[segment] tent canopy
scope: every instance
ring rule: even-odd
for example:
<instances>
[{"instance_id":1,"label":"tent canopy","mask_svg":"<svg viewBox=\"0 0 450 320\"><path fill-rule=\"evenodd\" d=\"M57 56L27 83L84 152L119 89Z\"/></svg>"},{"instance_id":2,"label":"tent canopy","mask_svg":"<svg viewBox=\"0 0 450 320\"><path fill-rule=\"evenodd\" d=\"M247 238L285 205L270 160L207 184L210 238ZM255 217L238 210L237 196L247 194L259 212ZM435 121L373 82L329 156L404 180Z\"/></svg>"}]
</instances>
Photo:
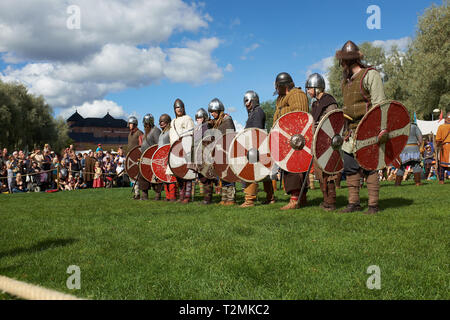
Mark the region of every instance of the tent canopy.
<instances>
[{"instance_id":1,"label":"tent canopy","mask_svg":"<svg viewBox=\"0 0 450 320\"><path fill-rule=\"evenodd\" d=\"M417 120L417 124L423 135L430 134L436 135L438 128L441 124L444 124L444 119L440 120L430 121L421 120Z\"/></svg>"}]
</instances>

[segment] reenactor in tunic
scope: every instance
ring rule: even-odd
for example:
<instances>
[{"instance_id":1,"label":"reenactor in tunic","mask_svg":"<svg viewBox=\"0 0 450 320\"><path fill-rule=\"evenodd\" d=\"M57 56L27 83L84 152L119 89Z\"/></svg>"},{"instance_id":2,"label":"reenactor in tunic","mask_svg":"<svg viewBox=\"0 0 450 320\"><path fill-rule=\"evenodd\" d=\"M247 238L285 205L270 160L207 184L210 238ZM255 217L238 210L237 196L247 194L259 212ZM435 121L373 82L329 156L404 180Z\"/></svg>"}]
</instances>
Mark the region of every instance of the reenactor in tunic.
<instances>
[{"instance_id":1,"label":"reenactor in tunic","mask_svg":"<svg viewBox=\"0 0 450 320\"><path fill-rule=\"evenodd\" d=\"M128 120L128 125L130 132L128 136L128 149L127 147L128 152L137 146L141 146L143 137L143 133L142 131L138 129L138 121L136 117L134 116L130 116ZM139 181L135 181L134 188L134 195L133 199L138 200L140 199L139 186Z\"/></svg>"},{"instance_id":2,"label":"reenactor in tunic","mask_svg":"<svg viewBox=\"0 0 450 320\"><path fill-rule=\"evenodd\" d=\"M143 119L143 121L145 132L143 136L141 147L141 153L145 152L148 148L154 145L157 145L159 137L161 130L154 125L154 118L152 114L146 114ZM156 194L155 196L155 200L160 200L161 194L161 190L162 184L157 183L154 177L152 183L148 182L145 178L140 175L138 180L139 188L142 192L141 200L148 200L148 189L153 188Z\"/></svg>"},{"instance_id":3,"label":"reenactor in tunic","mask_svg":"<svg viewBox=\"0 0 450 320\"><path fill-rule=\"evenodd\" d=\"M208 121L210 120L208 113L204 108L199 108L195 114L195 118L197 125L194 130L194 150L197 150L197 146L202 143L206 132L208 131L209 127ZM216 179L209 179L198 172L198 178L203 188L204 201L201 203L206 205L212 203L213 185ZM202 154L196 155L200 157L203 155ZM203 162L203 159L199 160Z\"/></svg>"},{"instance_id":4,"label":"reenactor in tunic","mask_svg":"<svg viewBox=\"0 0 450 320\"><path fill-rule=\"evenodd\" d=\"M371 67L365 65L361 62L363 55L356 44L351 41L347 41L342 48L336 52L336 56L343 70L343 79L341 83L341 87L344 101L343 111L347 120L346 126L347 132L342 148L343 152L344 168L348 190L348 205L341 213L361 211L359 192L360 192L360 178L366 177L369 198L368 203L368 210L365 214L373 214L379 211L378 203L380 186L377 171L367 171L360 167L353 154L355 150L353 142L356 129L359 123L363 117L372 107L380 104L386 100L382 80L378 71Z\"/></svg>"},{"instance_id":5,"label":"reenactor in tunic","mask_svg":"<svg viewBox=\"0 0 450 320\"><path fill-rule=\"evenodd\" d=\"M283 71L282 73L278 74L275 81L275 88L278 95L276 102L276 108L273 119L273 125L282 116L290 112L299 111L308 112L309 110L308 100L305 92L300 89L302 88L296 88L294 82L289 74ZM297 203L300 196L300 206L306 206L306 198L307 188L305 188L301 196L300 193L304 178L307 180L306 173L293 173L282 170L284 187L286 192L290 195L290 201L288 204L281 208L281 210L297 209L298 207Z\"/></svg>"},{"instance_id":6,"label":"reenactor in tunic","mask_svg":"<svg viewBox=\"0 0 450 320\"><path fill-rule=\"evenodd\" d=\"M314 132L316 129L318 124L325 114L338 108L338 104L333 96L325 92L325 82L323 77L317 73L313 73L308 78L306 82L305 87L309 96L316 99L312 105L311 112L314 122ZM327 174L320 169L316 161L314 164L315 174L319 181L324 200L319 206L326 211L331 211L336 209L335 205L336 201L336 189L335 182L336 176Z\"/></svg>"},{"instance_id":7,"label":"reenactor in tunic","mask_svg":"<svg viewBox=\"0 0 450 320\"><path fill-rule=\"evenodd\" d=\"M162 114L159 119L159 123L161 130L158 140L158 148L159 148L165 145L170 144L170 138L169 134L170 130L170 124L172 120L168 114ZM176 194L177 190L176 183L168 183L164 182L163 184L164 186L166 201L175 202L176 200Z\"/></svg>"},{"instance_id":8,"label":"reenactor in tunic","mask_svg":"<svg viewBox=\"0 0 450 320\"><path fill-rule=\"evenodd\" d=\"M250 128L254 128L265 129L265 124L266 116L264 111L260 106L259 97L255 91L249 90L244 95L244 106L246 107L248 114L248 119L245 126L245 129ZM257 198L258 186L258 182L248 183L243 182L246 186L244 190L245 197L245 201L240 207L244 208L247 207L253 207ZM262 204L270 204L275 203L273 184L269 176L268 178L264 179L263 182L264 190L266 194L266 199Z\"/></svg>"},{"instance_id":9,"label":"reenactor in tunic","mask_svg":"<svg viewBox=\"0 0 450 320\"><path fill-rule=\"evenodd\" d=\"M208 106L208 112L212 115L213 119L209 121L210 127L219 130L222 134L222 135L230 131L235 132L235 126L231 116L223 111L225 111L223 103L219 99L215 98L211 100ZM218 204L228 206L235 204L235 183L231 183L221 180L222 187L221 188L221 193L222 201Z\"/></svg>"},{"instance_id":10,"label":"reenactor in tunic","mask_svg":"<svg viewBox=\"0 0 450 320\"><path fill-rule=\"evenodd\" d=\"M172 145L182 137L187 136L193 136L194 122L190 116L186 115L184 103L181 99L176 99L174 103L174 110L176 118L171 121L169 133L170 139L170 144ZM178 184L180 193L179 202L186 204L190 201L192 190L192 180L181 179L177 177ZM168 167L169 171L171 169Z\"/></svg>"},{"instance_id":11,"label":"reenactor in tunic","mask_svg":"<svg viewBox=\"0 0 450 320\"><path fill-rule=\"evenodd\" d=\"M407 143L405 147L402 151L400 155L401 165L399 169L396 174L395 186L399 186L401 184L406 167L409 165L413 168L414 179L416 186L420 186L422 169L421 164L421 153L419 147L423 141L422 134L419 128L415 123L411 123L410 132Z\"/></svg>"}]
</instances>

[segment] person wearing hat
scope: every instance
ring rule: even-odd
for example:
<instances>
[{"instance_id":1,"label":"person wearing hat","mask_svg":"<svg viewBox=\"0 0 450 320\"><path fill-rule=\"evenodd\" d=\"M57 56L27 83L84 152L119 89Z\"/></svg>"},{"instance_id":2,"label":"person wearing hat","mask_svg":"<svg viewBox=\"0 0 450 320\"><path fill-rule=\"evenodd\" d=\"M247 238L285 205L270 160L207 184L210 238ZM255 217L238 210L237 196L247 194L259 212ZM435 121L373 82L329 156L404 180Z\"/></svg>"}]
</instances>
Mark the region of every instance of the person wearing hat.
<instances>
[{"instance_id":1,"label":"person wearing hat","mask_svg":"<svg viewBox=\"0 0 450 320\"><path fill-rule=\"evenodd\" d=\"M208 111L213 118L209 121L209 126L212 128L220 131L222 135L227 133L235 131L235 126L231 116L225 112L225 108L222 102L217 98L213 98L208 105ZM227 182L223 180L220 180L221 184L221 200L220 205L231 206L235 204L235 183Z\"/></svg>"},{"instance_id":2,"label":"person wearing hat","mask_svg":"<svg viewBox=\"0 0 450 320\"><path fill-rule=\"evenodd\" d=\"M341 87L344 103L343 110L346 120L346 137L342 147L343 152L344 170L346 177L348 192L348 206L340 212L343 213L353 212L362 210L359 194L360 190L360 178L366 177L369 200L368 201L368 211L364 214L376 214L379 210L378 204L380 187L377 170L367 171L360 167L353 154L354 150L353 138L357 127L362 118L372 107L382 103L386 100L382 80L379 72L372 67L365 65L362 61L364 56L357 45L351 41L347 41L342 48L336 52L336 56L343 71L343 78L341 83Z\"/></svg>"},{"instance_id":3,"label":"person wearing hat","mask_svg":"<svg viewBox=\"0 0 450 320\"><path fill-rule=\"evenodd\" d=\"M95 152L103 151L102 146L102 144L98 144L98 145Z\"/></svg>"},{"instance_id":4,"label":"person wearing hat","mask_svg":"<svg viewBox=\"0 0 450 320\"><path fill-rule=\"evenodd\" d=\"M128 119L128 126L130 131L128 137L128 152L130 151L137 146L141 146L143 138L143 133L142 131L138 129L138 121L136 117L131 115ZM134 185L134 194L133 199L138 200L140 199L139 184L137 180Z\"/></svg>"},{"instance_id":5,"label":"person wearing hat","mask_svg":"<svg viewBox=\"0 0 450 320\"><path fill-rule=\"evenodd\" d=\"M191 117L186 114L184 102L180 99L176 99L173 106L175 115L175 118L171 121L169 133L170 141L171 146L177 141L181 138L187 136L193 136L194 123ZM192 180L188 180L177 177L177 181L179 188L179 202L186 204L190 201L192 190ZM167 173L170 174L171 172L169 165L167 168Z\"/></svg>"},{"instance_id":6,"label":"person wearing hat","mask_svg":"<svg viewBox=\"0 0 450 320\"><path fill-rule=\"evenodd\" d=\"M282 116L288 113L298 111L308 112L309 110L308 100L305 92L295 86L293 79L287 72L282 72L277 75L275 82L275 88L276 90L274 94L278 93L278 96L276 100L276 109L273 118L273 125L275 125L278 119ZM307 179L306 173L293 173L282 170L284 186L286 193L290 195L290 199L289 203L281 208L281 210L289 210L298 208L298 200L300 197L300 205L302 206L306 205L306 199L307 189L306 187L300 196L300 193L304 178Z\"/></svg>"},{"instance_id":7,"label":"person wearing hat","mask_svg":"<svg viewBox=\"0 0 450 320\"><path fill-rule=\"evenodd\" d=\"M158 139L161 132L159 128L154 125L154 119L153 115L149 113L145 115L143 119L144 129L145 132L142 139L141 148L141 154L143 153L150 147L158 144ZM161 194L161 189L162 185L156 182L155 177L153 178L151 182L147 181L142 175L139 175L138 181L141 192L142 193L141 200L148 200L148 192L151 187L156 193L155 200L160 200Z\"/></svg>"},{"instance_id":8,"label":"person wearing hat","mask_svg":"<svg viewBox=\"0 0 450 320\"><path fill-rule=\"evenodd\" d=\"M312 103L311 112L314 123L314 132L321 119L329 112L338 108L337 102L333 96L325 92L325 80L319 73L313 73L308 78L305 85L305 88L310 98L316 100ZM331 211L336 209L335 205L336 201L336 188L335 181L337 177L336 175L329 175L319 168L319 165L315 161L314 166L315 174L319 181L324 200L319 206L326 211Z\"/></svg>"}]
</instances>

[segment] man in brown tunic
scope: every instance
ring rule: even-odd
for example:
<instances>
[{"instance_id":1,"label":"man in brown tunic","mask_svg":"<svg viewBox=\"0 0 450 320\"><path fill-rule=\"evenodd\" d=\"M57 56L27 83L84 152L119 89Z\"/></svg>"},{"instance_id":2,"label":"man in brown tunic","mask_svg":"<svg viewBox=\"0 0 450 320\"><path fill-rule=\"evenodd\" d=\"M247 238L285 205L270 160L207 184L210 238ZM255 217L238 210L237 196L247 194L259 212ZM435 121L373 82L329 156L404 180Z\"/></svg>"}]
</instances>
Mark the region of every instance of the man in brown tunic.
<instances>
[{"instance_id":1,"label":"man in brown tunic","mask_svg":"<svg viewBox=\"0 0 450 320\"><path fill-rule=\"evenodd\" d=\"M309 112L308 101L306 94L300 88L296 88L292 79L288 73L282 72L276 76L275 86L278 96L276 102L276 110L274 114L273 121L274 125L281 116L290 112L298 111ZM306 205L306 199L307 187L304 191L301 196L300 191L303 183L303 179L306 179L306 173L291 173L283 170L283 180L286 193L287 193L291 196L290 201L287 205L281 208L281 210L295 209L298 208L297 202L300 196L300 204L302 206Z\"/></svg>"},{"instance_id":2,"label":"man in brown tunic","mask_svg":"<svg viewBox=\"0 0 450 320\"><path fill-rule=\"evenodd\" d=\"M143 138L143 133L142 131L138 129L138 121L136 117L132 116L130 116L128 120L128 124L130 131L128 138L128 152L137 146L141 146ZM140 199L139 187L139 183L140 182L136 181L134 187L134 194L133 199L138 200Z\"/></svg>"},{"instance_id":3,"label":"man in brown tunic","mask_svg":"<svg viewBox=\"0 0 450 320\"><path fill-rule=\"evenodd\" d=\"M373 214L379 211L378 203L379 197L379 182L377 171L369 171L363 170L355 159L353 154L354 150L353 136L360 121L363 117L370 109L386 100L383 86L380 74L374 68L364 65L361 61L363 55L356 44L351 41L347 41L344 45L342 49L336 52L336 57L339 61L343 69L343 79L341 85L344 102L343 110L347 119L348 133L346 138L342 147L344 164L344 171L346 175L348 191L348 206L340 212L344 213L356 211L361 211L359 192L360 190L360 180L363 176L367 178L367 185L369 198L367 214Z\"/></svg>"},{"instance_id":4,"label":"man in brown tunic","mask_svg":"<svg viewBox=\"0 0 450 320\"><path fill-rule=\"evenodd\" d=\"M94 152L90 150L89 154L85 160L85 168L83 174L83 178L86 184L89 188L92 187L95 168L96 159L94 156Z\"/></svg>"},{"instance_id":5,"label":"man in brown tunic","mask_svg":"<svg viewBox=\"0 0 450 320\"><path fill-rule=\"evenodd\" d=\"M313 73L308 78L306 82L305 87L309 96L316 99L318 99L312 103L311 113L314 121L314 132L321 119L329 112L338 108L337 102L333 96L325 92L325 82L322 76L317 73ZM320 188L323 194L324 200L319 206L326 211L330 211L335 210L336 196L335 180L337 176L333 175L330 175L321 170L315 161L314 166L315 174L320 183Z\"/></svg>"}]
</instances>

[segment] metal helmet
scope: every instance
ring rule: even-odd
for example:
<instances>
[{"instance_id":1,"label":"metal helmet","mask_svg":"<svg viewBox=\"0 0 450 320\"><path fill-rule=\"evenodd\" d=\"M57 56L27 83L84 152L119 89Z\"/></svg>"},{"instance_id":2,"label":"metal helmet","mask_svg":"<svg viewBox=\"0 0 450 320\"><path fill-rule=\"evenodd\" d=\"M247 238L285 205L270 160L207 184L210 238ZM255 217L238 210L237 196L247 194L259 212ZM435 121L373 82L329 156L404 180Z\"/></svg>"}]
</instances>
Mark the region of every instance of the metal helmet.
<instances>
[{"instance_id":1,"label":"metal helmet","mask_svg":"<svg viewBox=\"0 0 450 320\"><path fill-rule=\"evenodd\" d=\"M206 121L210 118L209 117L208 113L204 108L200 108L200 110L199 108L195 114L195 120L197 120L199 118L203 118L205 122Z\"/></svg>"},{"instance_id":2,"label":"metal helmet","mask_svg":"<svg viewBox=\"0 0 450 320\"><path fill-rule=\"evenodd\" d=\"M278 90L280 87L287 87L291 88L294 87L294 83L292 78L289 74L285 72L282 72L278 74L275 81L275 90L274 95L278 93L279 93Z\"/></svg>"},{"instance_id":3,"label":"metal helmet","mask_svg":"<svg viewBox=\"0 0 450 320\"><path fill-rule=\"evenodd\" d=\"M215 99L212 99L208 106L208 112L211 113L215 111L219 113L224 111L224 106L222 102L217 98L213 98Z\"/></svg>"},{"instance_id":4,"label":"metal helmet","mask_svg":"<svg viewBox=\"0 0 450 320\"><path fill-rule=\"evenodd\" d=\"M173 106L174 108L174 112L176 108L181 108L183 110L183 114L185 114L185 107L184 102L180 99L176 99Z\"/></svg>"},{"instance_id":5,"label":"metal helmet","mask_svg":"<svg viewBox=\"0 0 450 320\"><path fill-rule=\"evenodd\" d=\"M336 51L336 58L339 60L358 60L363 59L363 55L360 51L358 46L353 42L349 40L344 45L341 50Z\"/></svg>"},{"instance_id":6,"label":"metal helmet","mask_svg":"<svg viewBox=\"0 0 450 320\"><path fill-rule=\"evenodd\" d=\"M132 124L131 123L136 125L137 127L138 123L138 119L134 116L130 116L128 119L128 124Z\"/></svg>"},{"instance_id":7,"label":"metal helmet","mask_svg":"<svg viewBox=\"0 0 450 320\"><path fill-rule=\"evenodd\" d=\"M144 116L143 121L144 126L146 125L150 125L148 126L152 127L154 126L154 118L152 114L149 113Z\"/></svg>"},{"instance_id":8,"label":"metal helmet","mask_svg":"<svg viewBox=\"0 0 450 320\"><path fill-rule=\"evenodd\" d=\"M324 90L325 88L325 81L323 77L320 74L316 73L312 73L308 78L305 84L305 88L316 88Z\"/></svg>"},{"instance_id":9,"label":"metal helmet","mask_svg":"<svg viewBox=\"0 0 450 320\"><path fill-rule=\"evenodd\" d=\"M171 121L171 117L167 114L162 114L159 119L159 123L160 122L170 123Z\"/></svg>"},{"instance_id":10,"label":"metal helmet","mask_svg":"<svg viewBox=\"0 0 450 320\"><path fill-rule=\"evenodd\" d=\"M259 98L258 94L254 91L250 90L244 94L243 103L244 101L244 106L248 106L247 105L250 101L253 108L260 105Z\"/></svg>"}]
</instances>

